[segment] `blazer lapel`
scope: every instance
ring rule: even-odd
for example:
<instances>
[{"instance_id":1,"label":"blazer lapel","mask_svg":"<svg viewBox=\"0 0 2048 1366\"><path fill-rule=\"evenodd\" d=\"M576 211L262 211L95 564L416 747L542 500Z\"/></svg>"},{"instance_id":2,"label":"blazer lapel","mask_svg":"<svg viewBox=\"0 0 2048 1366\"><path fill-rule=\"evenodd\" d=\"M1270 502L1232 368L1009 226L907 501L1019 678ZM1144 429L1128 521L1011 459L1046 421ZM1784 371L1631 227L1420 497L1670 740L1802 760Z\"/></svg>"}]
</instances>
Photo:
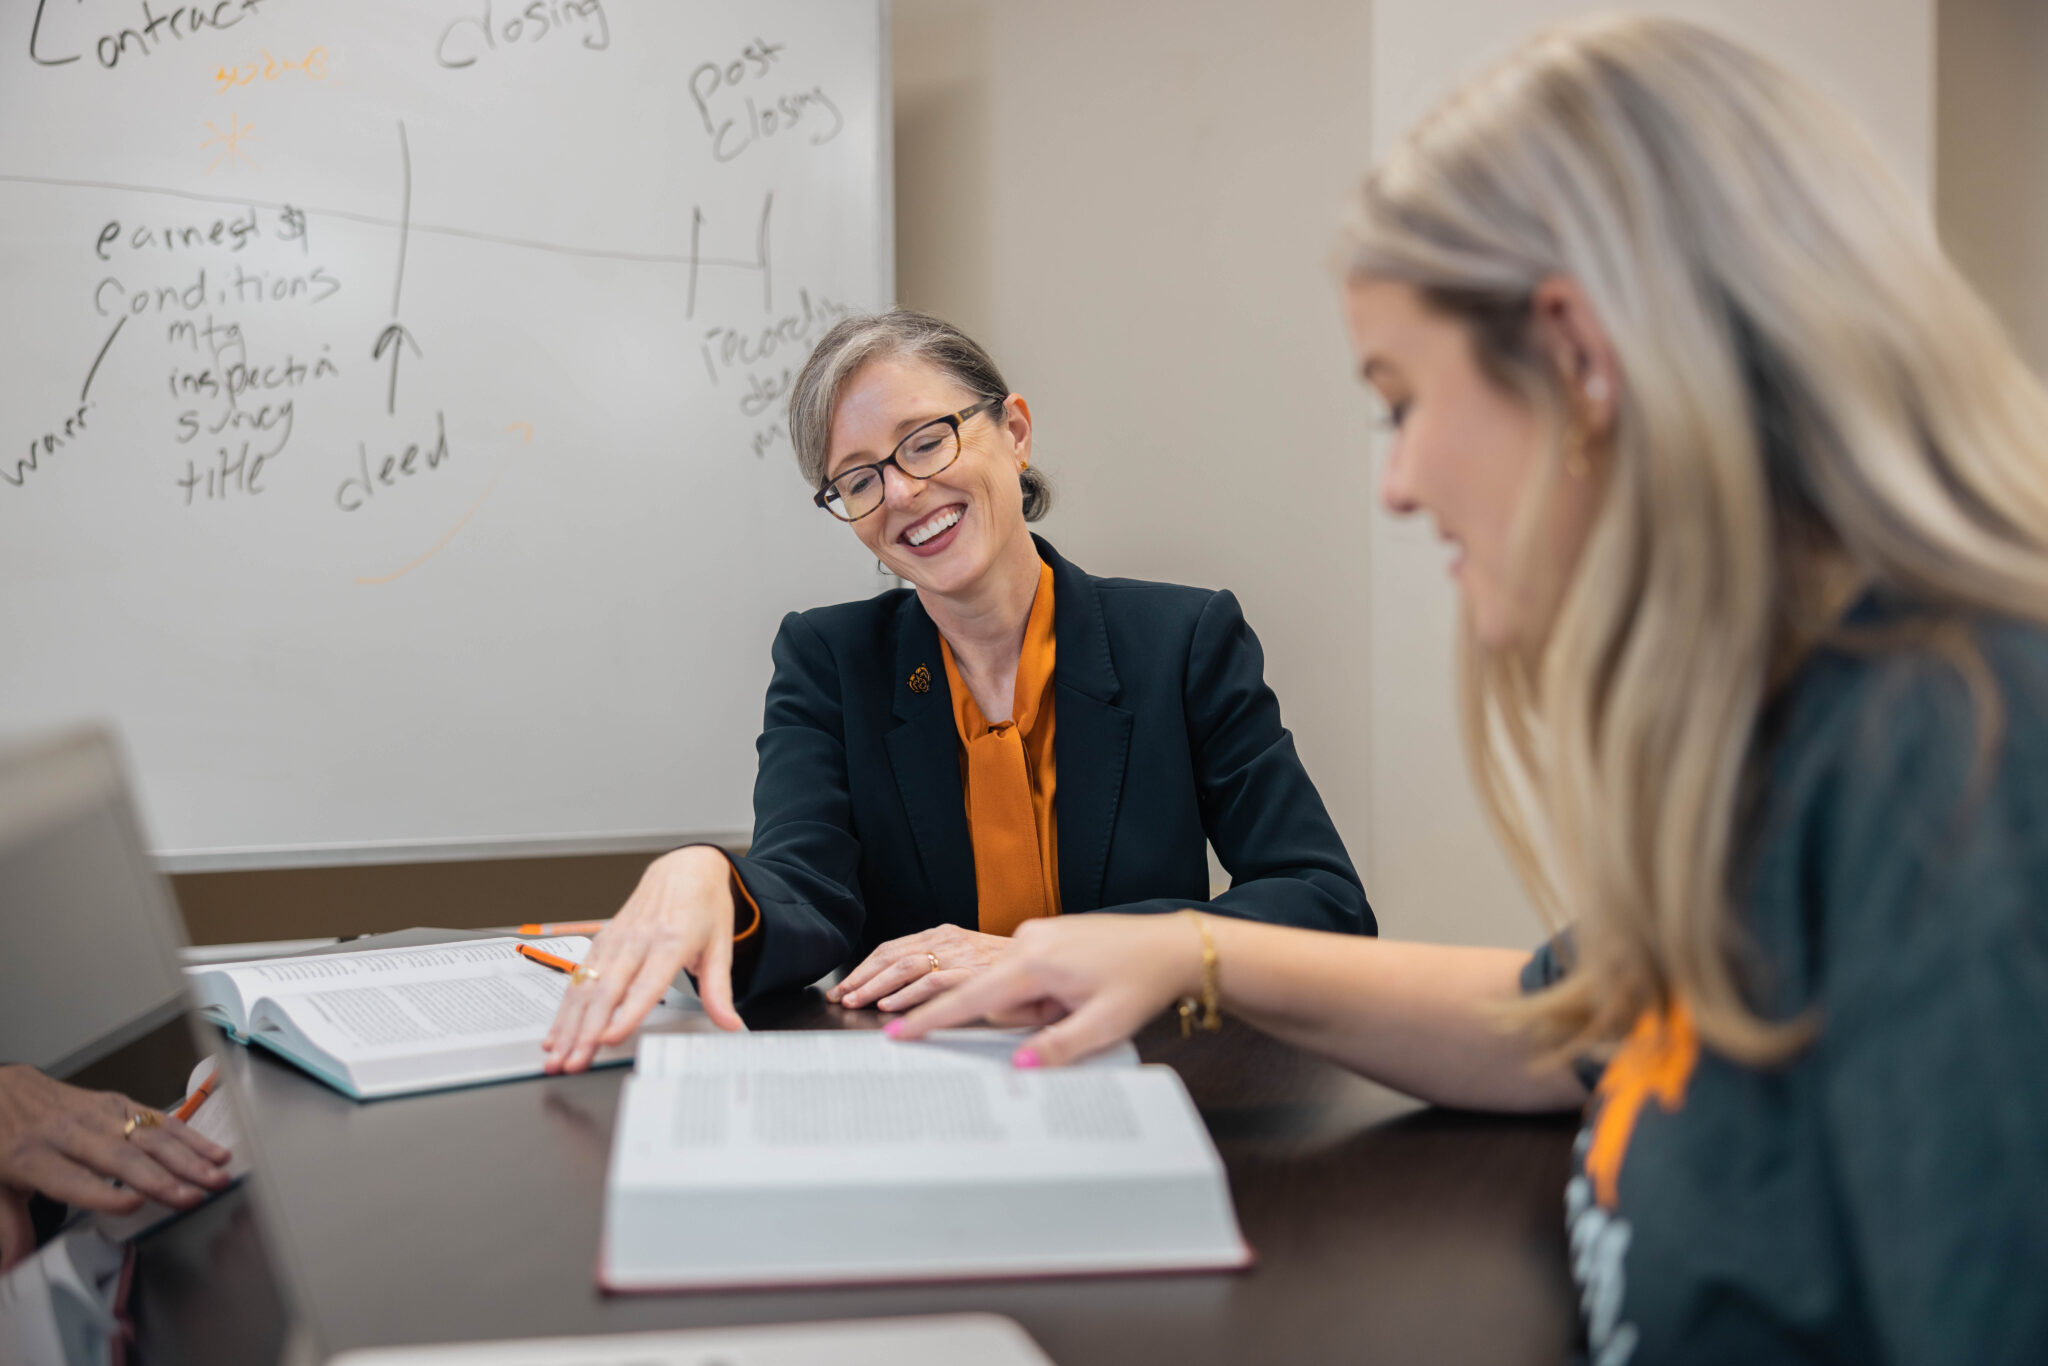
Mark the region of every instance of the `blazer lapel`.
<instances>
[{"instance_id":1,"label":"blazer lapel","mask_svg":"<svg viewBox=\"0 0 2048 1366\"><path fill-rule=\"evenodd\" d=\"M894 674L889 683L895 724L885 738L902 801L939 910L947 921L973 930L979 923L972 845L966 821L957 732L936 628L914 594L909 594L898 614Z\"/></svg>"},{"instance_id":2,"label":"blazer lapel","mask_svg":"<svg viewBox=\"0 0 2048 1366\"><path fill-rule=\"evenodd\" d=\"M1060 895L1063 911L1090 910L1101 904L1108 855L1123 786L1133 721L1130 711L1114 704L1121 688L1111 655L1099 598L1091 578L1065 561L1048 543L1033 537L1054 578L1054 620L1057 649L1055 669L1057 784L1055 794L1058 825Z\"/></svg>"}]
</instances>

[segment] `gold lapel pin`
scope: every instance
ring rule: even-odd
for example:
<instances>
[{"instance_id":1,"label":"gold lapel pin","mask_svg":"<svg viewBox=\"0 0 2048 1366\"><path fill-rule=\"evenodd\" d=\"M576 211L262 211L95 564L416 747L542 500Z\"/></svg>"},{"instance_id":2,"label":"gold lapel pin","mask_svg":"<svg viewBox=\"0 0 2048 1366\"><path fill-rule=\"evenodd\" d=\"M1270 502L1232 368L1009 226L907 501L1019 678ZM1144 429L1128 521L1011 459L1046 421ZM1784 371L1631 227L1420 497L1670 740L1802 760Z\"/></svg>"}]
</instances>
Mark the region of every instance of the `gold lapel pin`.
<instances>
[{"instance_id":1,"label":"gold lapel pin","mask_svg":"<svg viewBox=\"0 0 2048 1366\"><path fill-rule=\"evenodd\" d=\"M931 685L931 673L926 665L920 664L907 681L907 685L912 692L920 694L929 693Z\"/></svg>"}]
</instances>

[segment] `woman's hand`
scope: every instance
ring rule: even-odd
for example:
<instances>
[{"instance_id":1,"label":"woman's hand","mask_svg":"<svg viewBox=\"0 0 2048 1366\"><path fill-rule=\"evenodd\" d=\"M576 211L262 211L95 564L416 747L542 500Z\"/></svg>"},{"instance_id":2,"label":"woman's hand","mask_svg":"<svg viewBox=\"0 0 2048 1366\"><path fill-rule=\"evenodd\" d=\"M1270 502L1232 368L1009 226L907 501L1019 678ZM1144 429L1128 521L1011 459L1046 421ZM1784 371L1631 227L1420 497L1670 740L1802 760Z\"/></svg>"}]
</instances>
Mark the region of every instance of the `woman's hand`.
<instances>
[{"instance_id":1,"label":"woman's hand","mask_svg":"<svg viewBox=\"0 0 2048 1366\"><path fill-rule=\"evenodd\" d=\"M695 977L699 996L708 1018L725 1030L745 1028L732 1003L731 974L734 934L734 901L730 863L717 849L699 846L676 850L653 861L620 913L597 935L584 962L591 979L569 987L543 1046L546 1072L578 1071L588 1066L601 1046L615 1045L629 1038L671 985L677 972L687 968Z\"/></svg>"},{"instance_id":2,"label":"woman's hand","mask_svg":"<svg viewBox=\"0 0 2048 1366\"><path fill-rule=\"evenodd\" d=\"M146 1197L181 1210L199 1205L209 1191L224 1189L233 1179L225 1169L231 1153L167 1114L156 1124L124 1133L131 1117L151 1110L118 1093L86 1091L60 1082L27 1065L0 1066L0 1188L13 1188L13 1197L0 1190L1 1256L11 1261L25 1254L19 1216L25 1216L26 1203L19 1192L38 1191L58 1201L94 1211L125 1214L140 1207ZM109 1184L109 1178L122 1182L126 1190Z\"/></svg>"},{"instance_id":3,"label":"woman's hand","mask_svg":"<svg viewBox=\"0 0 2048 1366\"><path fill-rule=\"evenodd\" d=\"M904 1011L948 989L966 982L1001 960L1013 942L1010 938L976 932L947 924L881 944L844 979L826 992L829 1000L852 1009L872 1004L884 1011Z\"/></svg>"},{"instance_id":4,"label":"woman's hand","mask_svg":"<svg viewBox=\"0 0 2048 1366\"><path fill-rule=\"evenodd\" d=\"M888 1031L901 1040L917 1039L935 1029L983 1020L999 1025L1042 1025L1013 1055L1018 1066L1059 1065L1080 1059L1129 1038L1171 1003L1200 989L1202 940L1184 915L1088 915L1028 921L1018 928L1003 962L891 1024Z\"/></svg>"}]
</instances>

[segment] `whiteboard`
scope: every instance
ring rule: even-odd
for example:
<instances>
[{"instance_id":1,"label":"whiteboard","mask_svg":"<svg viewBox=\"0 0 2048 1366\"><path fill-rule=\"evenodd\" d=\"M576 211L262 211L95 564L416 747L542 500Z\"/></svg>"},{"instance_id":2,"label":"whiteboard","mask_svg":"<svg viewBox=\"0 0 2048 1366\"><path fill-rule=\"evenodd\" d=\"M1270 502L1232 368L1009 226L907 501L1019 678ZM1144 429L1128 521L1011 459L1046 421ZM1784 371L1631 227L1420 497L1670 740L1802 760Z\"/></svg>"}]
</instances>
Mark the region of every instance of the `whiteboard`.
<instances>
[{"instance_id":1,"label":"whiteboard","mask_svg":"<svg viewBox=\"0 0 2048 1366\"><path fill-rule=\"evenodd\" d=\"M894 290L885 15L882 0L348 0L0 0L0 502L0 730L103 717L123 734L156 850L177 869L647 847L745 832L771 641L782 612L873 593L883 583L853 537L809 503L780 422L788 381L834 317L885 305Z\"/></svg>"}]
</instances>

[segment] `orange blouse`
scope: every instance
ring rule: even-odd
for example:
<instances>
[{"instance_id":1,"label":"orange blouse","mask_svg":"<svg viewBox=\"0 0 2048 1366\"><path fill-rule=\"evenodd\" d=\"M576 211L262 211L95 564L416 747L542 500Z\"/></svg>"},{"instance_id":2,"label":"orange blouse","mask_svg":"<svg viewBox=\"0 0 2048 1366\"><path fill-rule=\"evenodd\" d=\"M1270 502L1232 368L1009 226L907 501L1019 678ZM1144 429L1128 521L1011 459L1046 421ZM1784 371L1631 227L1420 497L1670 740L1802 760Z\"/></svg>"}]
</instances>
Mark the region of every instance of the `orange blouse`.
<instances>
[{"instance_id":1,"label":"orange blouse","mask_svg":"<svg viewBox=\"0 0 2048 1366\"><path fill-rule=\"evenodd\" d=\"M989 725L962 679L948 644L941 638L940 647L961 745L964 798L974 857L979 926L983 933L1010 935L1024 920L1060 914L1055 803L1055 750L1053 578L1049 565L1041 564L1038 585L1025 627L1010 720Z\"/></svg>"}]
</instances>

